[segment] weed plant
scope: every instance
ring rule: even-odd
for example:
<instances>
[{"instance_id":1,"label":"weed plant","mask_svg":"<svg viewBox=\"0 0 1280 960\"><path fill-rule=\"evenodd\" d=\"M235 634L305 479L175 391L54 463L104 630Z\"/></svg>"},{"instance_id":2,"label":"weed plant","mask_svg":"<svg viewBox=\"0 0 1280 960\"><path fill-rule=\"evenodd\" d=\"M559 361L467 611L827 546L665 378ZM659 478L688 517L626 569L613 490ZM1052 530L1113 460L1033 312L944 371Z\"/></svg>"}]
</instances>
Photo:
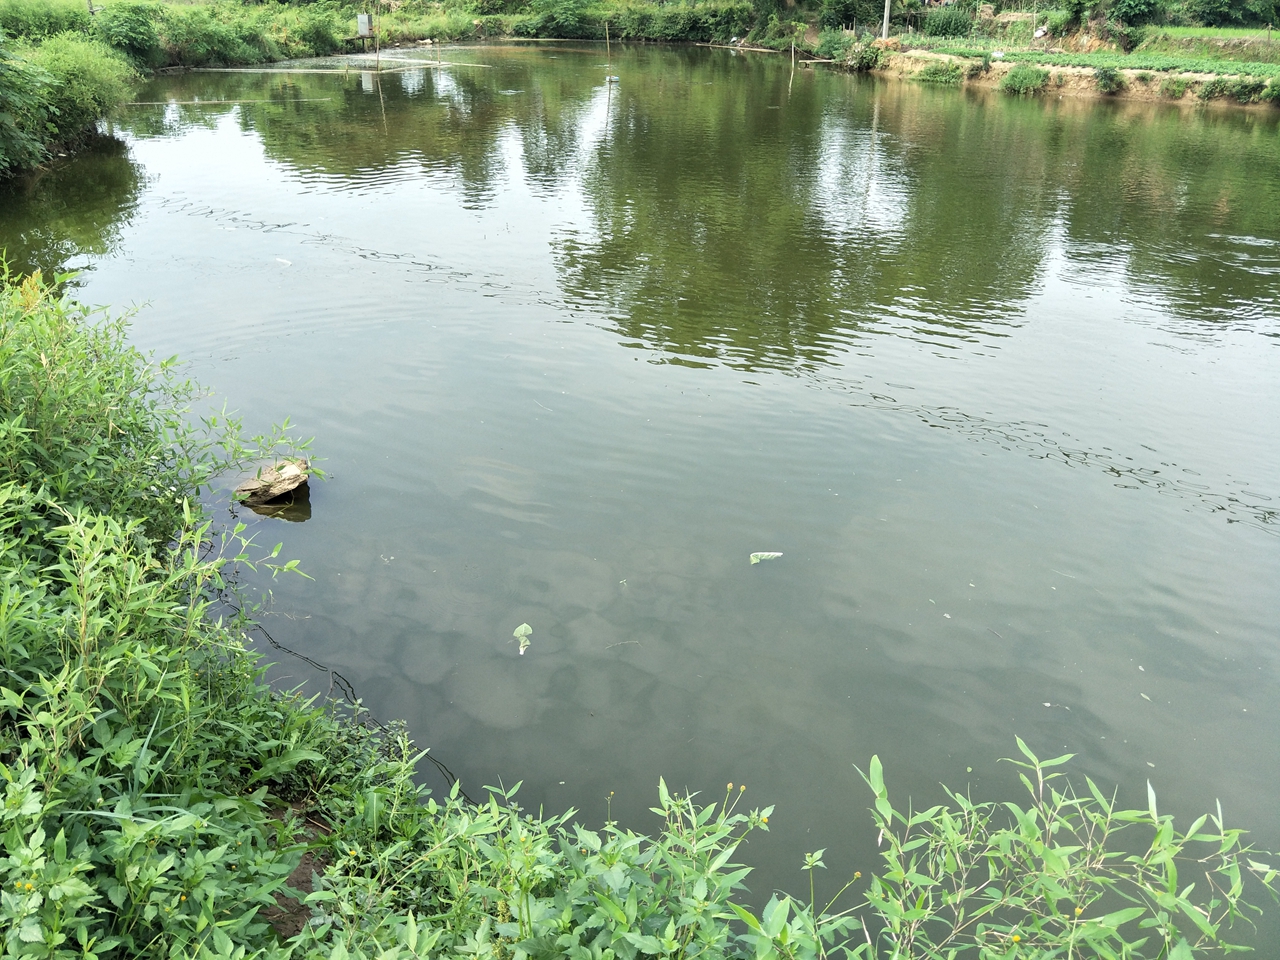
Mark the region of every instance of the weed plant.
<instances>
[{"instance_id":1,"label":"weed plant","mask_svg":"<svg viewBox=\"0 0 1280 960\"><path fill-rule=\"evenodd\" d=\"M1009 71L1001 81L999 87L1002 91L1010 94L1022 96L1038 94L1047 86L1049 79L1049 71L1026 64L1017 64L1013 69Z\"/></svg>"},{"instance_id":2,"label":"weed plant","mask_svg":"<svg viewBox=\"0 0 1280 960\"><path fill-rule=\"evenodd\" d=\"M845 67L855 72L867 72L877 69L885 61L885 53L881 48L868 41L858 41L851 46L844 62Z\"/></svg>"},{"instance_id":3,"label":"weed plant","mask_svg":"<svg viewBox=\"0 0 1280 960\"><path fill-rule=\"evenodd\" d=\"M95 125L98 119L108 114L119 104L129 98L136 73L124 57L100 41L71 34L61 34L20 52L30 65L50 78L43 106L43 120L49 140L60 143L70 142Z\"/></svg>"},{"instance_id":4,"label":"weed plant","mask_svg":"<svg viewBox=\"0 0 1280 960\"><path fill-rule=\"evenodd\" d=\"M89 4L70 0L0 0L0 29L4 36L15 39L39 40L66 32L83 32L88 30L90 23Z\"/></svg>"},{"instance_id":5,"label":"weed plant","mask_svg":"<svg viewBox=\"0 0 1280 960\"><path fill-rule=\"evenodd\" d=\"M45 111L46 97L51 81L50 77L24 60L14 56L0 41L0 108L0 165L0 176L36 166L45 156L47 131L39 121Z\"/></svg>"},{"instance_id":6,"label":"weed plant","mask_svg":"<svg viewBox=\"0 0 1280 960\"><path fill-rule=\"evenodd\" d=\"M57 35L39 44L24 43L12 48L0 41L0 173L13 173L36 166L46 158L53 147L73 145L93 128L97 121L129 97L134 70L120 54L95 39L70 33Z\"/></svg>"},{"instance_id":7,"label":"weed plant","mask_svg":"<svg viewBox=\"0 0 1280 960\"><path fill-rule=\"evenodd\" d=\"M820 58L835 60L843 60L847 55L854 42L854 38L840 30L824 29L819 35L819 40L814 52Z\"/></svg>"},{"instance_id":8,"label":"weed plant","mask_svg":"<svg viewBox=\"0 0 1280 960\"><path fill-rule=\"evenodd\" d=\"M1110 95L1115 94L1123 90L1125 86L1125 81L1123 75L1113 67L1100 67L1095 70L1095 82L1102 93Z\"/></svg>"},{"instance_id":9,"label":"weed plant","mask_svg":"<svg viewBox=\"0 0 1280 960\"><path fill-rule=\"evenodd\" d=\"M959 64L952 62L936 62L928 65L913 75L913 79L919 82L946 85L959 85L962 81L962 73Z\"/></svg>"},{"instance_id":10,"label":"weed plant","mask_svg":"<svg viewBox=\"0 0 1280 960\"><path fill-rule=\"evenodd\" d=\"M926 36L945 37L963 37L971 33L973 28L972 16L960 6L948 6L934 9L925 16L921 29Z\"/></svg>"},{"instance_id":11,"label":"weed plant","mask_svg":"<svg viewBox=\"0 0 1280 960\"><path fill-rule=\"evenodd\" d=\"M1197 94L1200 99L1205 101L1217 99L1231 99L1242 104L1255 103L1267 99L1264 95L1269 85L1265 80L1251 77L1232 78L1216 77L1202 84Z\"/></svg>"},{"instance_id":12,"label":"weed plant","mask_svg":"<svg viewBox=\"0 0 1280 960\"><path fill-rule=\"evenodd\" d=\"M965 68L965 75L966 79L974 80L986 75L990 72L992 60L989 54L978 60L972 61L967 64Z\"/></svg>"}]
</instances>

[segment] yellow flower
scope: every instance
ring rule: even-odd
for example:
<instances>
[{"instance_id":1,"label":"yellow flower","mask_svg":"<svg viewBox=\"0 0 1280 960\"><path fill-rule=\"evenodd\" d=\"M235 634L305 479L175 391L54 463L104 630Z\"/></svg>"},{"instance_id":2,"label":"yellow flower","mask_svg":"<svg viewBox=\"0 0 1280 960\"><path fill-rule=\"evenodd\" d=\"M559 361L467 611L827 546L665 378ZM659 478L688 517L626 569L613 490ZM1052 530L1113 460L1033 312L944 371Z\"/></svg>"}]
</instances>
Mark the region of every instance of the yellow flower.
<instances>
[{"instance_id":1,"label":"yellow flower","mask_svg":"<svg viewBox=\"0 0 1280 960\"><path fill-rule=\"evenodd\" d=\"M1021 938L1019 934L1014 934L1012 937L1012 941L1015 943L1020 942Z\"/></svg>"},{"instance_id":2,"label":"yellow flower","mask_svg":"<svg viewBox=\"0 0 1280 960\"><path fill-rule=\"evenodd\" d=\"M727 790L732 790L734 785L731 781L727 785Z\"/></svg>"},{"instance_id":3,"label":"yellow flower","mask_svg":"<svg viewBox=\"0 0 1280 960\"><path fill-rule=\"evenodd\" d=\"M745 791L746 788L744 783L739 786L740 793Z\"/></svg>"},{"instance_id":4,"label":"yellow flower","mask_svg":"<svg viewBox=\"0 0 1280 960\"><path fill-rule=\"evenodd\" d=\"M357 852L355 848L349 850L349 855L354 856L358 853Z\"/></svg>"},{"instance_id":5,"label":"yellow flower","mask_svg":"<svg viewBox=\"0 0 1280 960\"><path fill-rule=\"evenodd\" d=\"M860 871L855 871L854 876L855 880L861 877L861 875Z\"/></svg>"},{"instance_id":6,"label":"yellow flower","mask_svg":"<svg viewBox=\"0 0 1280 960\"><path fill-rule=\"evenodd\" d=\"M1082 907L1077 906L1074 911L1076 916L1077 916L1081 915L1083 911Z\"/></svg>"},{"instance_id":7,"label":"yellow flower","mask_svg":"<svg viewBox=\"0 0 1280 960\"><path fill-rule=\"evenodd\" d=\"M769 823L768 822L768 817L766 816L762 816L761 818L761 822L765 824Z\"/></svg>"},{"instance_id":8,"label":"yellow flower","mask_svg":"<svg viewBox=\"0 0 1280 960\"><path fill-rule=\"evenodd\" d=\"M180 900L181 902L185 902L187 899L186 895L181 895Z\"/></svg>"}]
</instances>

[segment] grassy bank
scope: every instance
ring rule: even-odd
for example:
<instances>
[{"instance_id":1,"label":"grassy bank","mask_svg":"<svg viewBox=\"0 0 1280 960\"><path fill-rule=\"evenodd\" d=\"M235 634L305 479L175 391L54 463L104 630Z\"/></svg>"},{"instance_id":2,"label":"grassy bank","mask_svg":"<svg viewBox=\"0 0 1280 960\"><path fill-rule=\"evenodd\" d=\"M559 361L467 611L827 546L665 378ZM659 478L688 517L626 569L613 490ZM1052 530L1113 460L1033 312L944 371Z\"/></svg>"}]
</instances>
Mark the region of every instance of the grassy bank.
<instances>
[{"instance_id":1,"label":"grassy bank","mask_svg":"<svg viewBox=\"0 0 1280 960\"><path fill-rule=\"evenodd\" d=\"M1126 55L1108 51L1082 54L1055 54L1036 51L1001 51L997 60L991 51L967 46L936 46L927 51L870 51L875 58L873 69L920 82L992 87L1017 96L1046 94L1102 97L1174 102L1222 101L1241 104L1280 104L1280 65L1259 64L1256 72L1242 72L1240 64L1181 62L1173 65L1163 56Z\"/></svg>"},{"instance_id":2,"label":"grassy bank","mask_svg":"<svg viewBox=\"0 0 1280 960\"><path fill-rule=\"evenodd\" d=\"M0 44L0 176L37 166L51 154L69 150L93 130L95 123L129 97L135 70L125 57L97 39L73 34L58 34L40 43L13 45Z\"/></svg>"},{"instance_id":3,"label":"grassy bank","mask_svg":"<svg viewBox=\"0 0 1280 960\"><path fill-rule=\"evenodd\" d=\"M239 566L277 564L276 554L214 527L197 503L216 478L296 448L281 435L244 441L235 422L217 416L194 426L186 409L197 390L127 346L124 322L87 310L34 277L0 284L0 774L5 782L0 818L0 908L6 956L70 958L397 958L437 956L635 960L640 957L923 958L945 945L982 957L1083 955L1184 958L1223 950L1233 921L1247 914L1245 884L1274 885L1275 874L1219 817L1201 817L1184 833L1156 808L1121 811L1093 783L1078 797L1055 769L1069 758L1039 761L1018 741L1028 792L1020 804L978 804L952 793L946 806L907 814L892 807L878 759L868 766L869 829L883 832L880 871L850 880L847 908L777 895L757 914L741 902L750 869L735 862L744 837L768 829L772 808L746 810L741 786L706 807L659 784L656 835L576 825L573 812L533 816L519 809L513 788L473 805L458 787L439 798L417 785L420 754L400 729L377 727L333 705L306 702L264 685L229 588ZM795 853L806 870L822 869L822 851Z\"/></svg>"}]
</instances>

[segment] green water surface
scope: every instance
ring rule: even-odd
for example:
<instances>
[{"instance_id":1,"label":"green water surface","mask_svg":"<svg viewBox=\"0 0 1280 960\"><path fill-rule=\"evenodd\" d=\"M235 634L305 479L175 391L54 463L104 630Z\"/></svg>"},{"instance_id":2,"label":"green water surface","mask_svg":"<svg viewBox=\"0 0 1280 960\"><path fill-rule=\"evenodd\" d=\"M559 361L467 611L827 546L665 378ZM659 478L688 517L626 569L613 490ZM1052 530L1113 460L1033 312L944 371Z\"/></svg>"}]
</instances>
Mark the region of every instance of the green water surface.
<instances>
[{"instance_id":1,"label":"green water surface","mask_svg":"<svg viewBox=\"0 0 1280 960\"><path fill-rule=\"evenodd\" d=\"M247 516L267 546L279 541L312 577L247 583L270 596L264 622L274 639L326 668L270 650L277 682L325 693L345 679L380 719L398 718L471 789L521 780L525 806L605 812L648 830L657 779L718 797L730 780L778 811L744 856L761 867L752 889L803 888L802 852L826 846L831 879L874 865L868 794L855 769L877 752L900 799L936 800L940 781L984 799L1014 797L1014 734L1046 756L1077 752L1076 768L1144 806L1148 778L1168 810L1199 813L1220 797L1229 820L1280 847L1280 643L1280 113L1029 100L874 81L716 49L616 48L563 44L446 50L447 66L383 62L384 71L198 73L151 82L111 125L115 139L12 190L0 201L0 240L20 267L81 268L80 295L94 303L141 306L132 334L142 348L189 359L192 372L257 428L289 416L325 460L305 524ZM534 629L524 656L510 637L522 621Z\"/></svg>"}]
</instances>

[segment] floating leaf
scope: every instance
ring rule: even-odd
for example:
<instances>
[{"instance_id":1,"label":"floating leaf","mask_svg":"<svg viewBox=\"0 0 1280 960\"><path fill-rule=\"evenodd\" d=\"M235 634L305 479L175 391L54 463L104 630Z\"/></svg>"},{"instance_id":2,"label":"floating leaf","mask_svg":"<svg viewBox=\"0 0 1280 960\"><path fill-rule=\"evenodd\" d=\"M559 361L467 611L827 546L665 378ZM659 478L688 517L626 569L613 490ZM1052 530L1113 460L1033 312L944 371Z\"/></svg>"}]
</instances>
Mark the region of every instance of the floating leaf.
<instances>
[{"instance_id":1,"label":"floating leaf","mask_svg":"<svg viewBox=\"0 0 1280 960\"><path fill-rule=\"evenodd\" d=\"M519 654L522 656L532 643L528 638L533 632L531 626L527 623L522 623L513 632L513 638L519 640Z\"/></svg>"},{"instance_id":2,"label":"floating leaf","mask_svg":"<svg viewBox=\"0 0 1280 960\"><path fill-rule=\"evenodd\" d=\"M750 555L750 564L756 564L763 560L768 560L778 558L784 555L780 552L755 552Z\"/></svg>"}]
</instances>

